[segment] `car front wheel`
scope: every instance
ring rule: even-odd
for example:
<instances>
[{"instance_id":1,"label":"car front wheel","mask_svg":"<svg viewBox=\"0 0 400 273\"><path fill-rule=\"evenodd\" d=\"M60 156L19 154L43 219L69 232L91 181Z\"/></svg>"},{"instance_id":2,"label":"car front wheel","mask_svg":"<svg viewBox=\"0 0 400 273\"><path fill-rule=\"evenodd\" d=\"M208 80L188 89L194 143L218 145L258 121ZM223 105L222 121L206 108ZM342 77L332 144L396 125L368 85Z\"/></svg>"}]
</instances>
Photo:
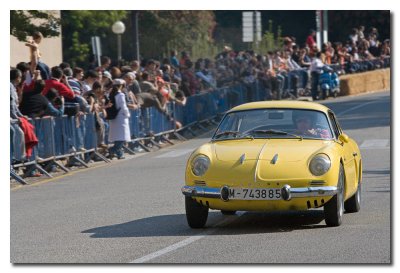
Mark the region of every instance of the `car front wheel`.
<instances>
[{"instance_id":1,"label":"car front wheel","mask_svg":"<svg viewBox=\"0 0 400 273\"><path fill-rule=\"evenodd\" d=\"M198 203L193 199L190 197L186 196L185 198L185 202L186 216L188 224L191 228L203 228L207 221L209 208L202 205Z\"/></svg>"},{"instance_id":2,"label":"car front wheel","mask_svg":"<svg viewBox=\"0 0 400 273\"><path fill-rule=\"evenodd\" d=\"M344 211L344 172L342 164L340 167L339 174L337 189L337 194L334 196L332 198L324 207L325 221L328 226L340 226L342 222L342 219Z\"/></svg>"}]
</instances>

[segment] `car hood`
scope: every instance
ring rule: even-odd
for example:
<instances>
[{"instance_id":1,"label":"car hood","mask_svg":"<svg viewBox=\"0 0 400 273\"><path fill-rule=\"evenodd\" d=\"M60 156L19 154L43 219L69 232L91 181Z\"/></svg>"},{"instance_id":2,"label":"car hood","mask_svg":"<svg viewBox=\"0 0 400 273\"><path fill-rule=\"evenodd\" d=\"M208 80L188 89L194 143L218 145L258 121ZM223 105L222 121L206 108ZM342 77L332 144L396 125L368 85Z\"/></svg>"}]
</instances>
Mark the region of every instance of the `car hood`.
<instances>
[{"instance_id":1,"label":"car hood","mask_svg":"<svg viewBox=\"0 0 400 273\"><path fill-rule=\"evenodd\" d=\"M253 139L242 139L238 140L219 141L212 144L216 159L222 161L238 161L244 155L243 160L266 160L271 161L276 156L278 161L291 162L306 160L313 154L319 151L320 149L325 148L331 143L331 141L308 139Z\"/></svg>"}]
</instances>

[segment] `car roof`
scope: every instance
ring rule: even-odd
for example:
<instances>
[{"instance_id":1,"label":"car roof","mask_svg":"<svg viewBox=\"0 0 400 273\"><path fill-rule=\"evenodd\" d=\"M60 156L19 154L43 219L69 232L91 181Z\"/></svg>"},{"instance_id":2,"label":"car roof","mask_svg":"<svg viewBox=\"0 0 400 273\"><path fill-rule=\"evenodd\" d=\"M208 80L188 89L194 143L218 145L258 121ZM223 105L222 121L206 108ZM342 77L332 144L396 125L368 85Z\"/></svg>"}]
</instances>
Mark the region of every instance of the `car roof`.
<instances>
[{"instance_id":1,"label":"car roof","mask_svg":"<svg viewBox=\"0 0 400 273\"><path fill-rule=\"evenodd\" d=\"M284 108L297 109L314 110L321 111L327 113L330 109L327 107L321 104L312 102L304 101L258 101L260 102L255 102L247 103L237 106L228 111L229 112L230 112L255 109L274 108Z\"/></svg>"}]
</instances>

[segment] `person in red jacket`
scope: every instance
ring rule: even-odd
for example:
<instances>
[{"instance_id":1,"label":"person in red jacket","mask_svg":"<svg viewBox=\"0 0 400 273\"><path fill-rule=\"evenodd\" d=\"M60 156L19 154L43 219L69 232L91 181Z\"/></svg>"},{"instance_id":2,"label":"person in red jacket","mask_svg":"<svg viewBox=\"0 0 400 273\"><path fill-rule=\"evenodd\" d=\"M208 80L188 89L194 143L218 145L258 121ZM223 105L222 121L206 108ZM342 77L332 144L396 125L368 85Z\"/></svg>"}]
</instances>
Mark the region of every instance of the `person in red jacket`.
<instances>
[{"instance_id":1,"label":"person in red jacket","mask_svg":"<svg viewBox=\"0 0 400 273\"><path fill-rule=\"evenodd\" d=\"M51 79L45 80L45 87L42 93L45 96L50 88L53 88L57 90L60 96L63 96L66 100L70 100L70 101L74 100L75 96L75 95L68 83L67 79L63 72L63 71L60 67L56 66L51 69Z\"/></svg>"},{"instance_id":2,"label":"person in red jacket","mask_svg":"<svg viewBox=\"0 0 400 273\"><path fill-rule=\"evenodd\" d=\"M306 44L309 48L311 50L313 49L316 44L317 46L315 39L316 35L316 31L312 29L311 28L309 35L306 40Z\"/></svg>"}]
</instances>

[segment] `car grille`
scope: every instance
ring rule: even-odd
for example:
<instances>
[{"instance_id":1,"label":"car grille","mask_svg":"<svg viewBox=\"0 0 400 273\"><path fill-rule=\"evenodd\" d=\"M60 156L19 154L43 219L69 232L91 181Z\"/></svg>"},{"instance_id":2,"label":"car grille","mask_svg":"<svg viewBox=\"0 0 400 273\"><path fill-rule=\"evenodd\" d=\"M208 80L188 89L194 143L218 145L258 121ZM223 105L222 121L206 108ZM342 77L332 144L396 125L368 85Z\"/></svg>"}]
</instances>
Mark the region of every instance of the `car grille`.
<instances>
[{"instance_id":1,"label":"car grille","mask_svg":"<svg viewBox=\"0 0 400 273\"><path fill-rule=\"evenodd\" d=\"M314 180L310 182L310 186L323 186L325 183L325 181L323 180Z\"/></svg>"},{"instance_id":2,"label":"car grille","mask_svg":"<svg viewBox=\"0 0 400 273\"><path fill-rule=\"evenodd\" d=\"M204 181L195 180L194 182L196 186L206 186L206 182Z\"/></svg>"}]
</instances>

